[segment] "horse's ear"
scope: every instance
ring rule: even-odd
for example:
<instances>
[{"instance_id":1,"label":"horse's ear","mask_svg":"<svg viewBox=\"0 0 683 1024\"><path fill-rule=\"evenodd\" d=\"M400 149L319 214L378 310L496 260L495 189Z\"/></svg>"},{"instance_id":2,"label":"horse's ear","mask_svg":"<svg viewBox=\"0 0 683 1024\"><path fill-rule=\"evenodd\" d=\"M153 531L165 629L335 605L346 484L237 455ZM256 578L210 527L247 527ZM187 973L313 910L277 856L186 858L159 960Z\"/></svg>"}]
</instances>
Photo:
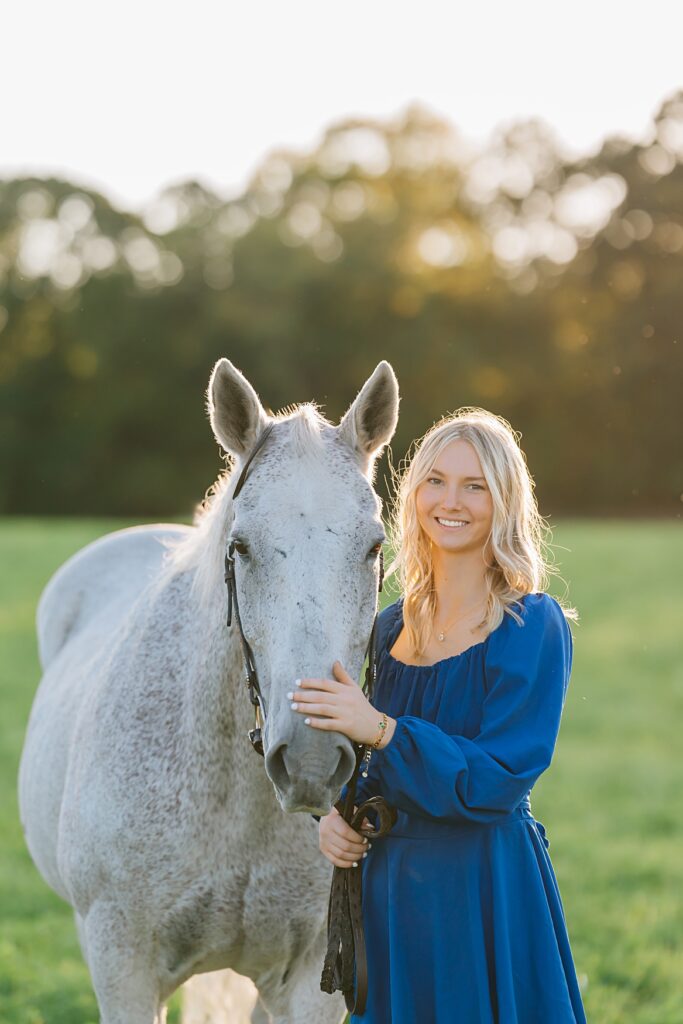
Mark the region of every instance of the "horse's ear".
<instances>
[{"instance_id":1,"label":"horse's ear","mask_svg":"<svg viewBox=\"0 0 683 1024\"><path fill-rule=\"evenodd\" d=\"M379 363L371 377L367 381L343 417L337 429L340 437L357 453L366 471L393 436L398 420L399 393L397 380L391 365L384 360Z\"/></svg>"},{"instance_id":2,"label":"horse's ear","mask_svg":"<svg viewBox=\"0 0 683 1024\"><path fill-rule=\"evenodd\" d=\"M214 366L207 390L207 410L215 438L224 450L235 456L241 456L251 450L263 428L268 423L268 417L254 389L242 374L227 358L221 358Z\"/></svg>"}]
</instances>

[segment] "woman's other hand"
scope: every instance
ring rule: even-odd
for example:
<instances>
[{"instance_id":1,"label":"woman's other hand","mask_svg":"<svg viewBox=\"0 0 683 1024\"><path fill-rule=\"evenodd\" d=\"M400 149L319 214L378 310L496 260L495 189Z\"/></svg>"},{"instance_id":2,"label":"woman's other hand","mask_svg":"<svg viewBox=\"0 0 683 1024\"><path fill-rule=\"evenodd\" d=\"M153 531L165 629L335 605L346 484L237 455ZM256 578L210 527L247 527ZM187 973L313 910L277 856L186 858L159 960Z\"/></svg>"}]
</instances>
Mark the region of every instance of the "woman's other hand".
<instances>
[{"instance_id":1,"label":"woman's other hand","mask_svg":"<svg viewBox=\"0 0 683 1024\"><path fill-rule=\"evenodd\" d=\"M365 838L359 835L344 819L334 806L329 813L320 819L319 826L319 846L322 853L333 865L343 868L357 867L371 845ZM372 827L368 819L364 817L362 827Z\"/></svg>"}]
</instances>

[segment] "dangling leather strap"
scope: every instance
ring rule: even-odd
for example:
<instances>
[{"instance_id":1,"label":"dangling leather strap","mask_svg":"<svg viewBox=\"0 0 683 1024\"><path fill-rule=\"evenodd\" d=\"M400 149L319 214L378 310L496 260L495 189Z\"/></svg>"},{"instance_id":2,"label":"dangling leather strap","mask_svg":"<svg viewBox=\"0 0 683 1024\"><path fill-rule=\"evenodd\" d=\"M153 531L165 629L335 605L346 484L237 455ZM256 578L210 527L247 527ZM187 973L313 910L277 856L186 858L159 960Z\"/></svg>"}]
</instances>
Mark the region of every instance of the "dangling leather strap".
<instances>
[{"instance_id":1,"label":"dangling leather strap","mask_svg":"<svg viewBox=\"0 0 683 1024\"><path fill-rule=\"evenodd\" d=\"M343 992L347 1009L352 1014L362 1015L365 1010L368 988L367 962L362 913L362 875L359 869L334 866L327 916L328 945L320 983L321 990L329 994L339 990ZM397 820L397 811L380 796L370 797L354 810L354 803L359 772L363 761L368 759L371 748L361 744L357 750L355 769L349 782L345 800L335 803L336 810L354 830L369 839L381 838L389 832ZM366 671L366 697L372 699L376 674L376 618L370 638L368 665ZM362 823L368 811L377 811L379 822L377 828L363 827ZM380 590L383 576L383 563L380 570ZM356 992L354 1001L354 964L356 980Z\"/></svg>"},{"instance_id":2,"label":"dangling leather strap","mask_svg":"<svg viewBox=\"0 0 683 1024\"><path fill-rule=\"evenodd\" d=\"M320 984L321 990L329 994L339 990L343 992L347 1009L350 1013L362 1015L365 1010L368 988L367 961L362 912L362 877L360 869L335 867L328 906L328 944ZM355 794L355 776L354 783L348 790L345 805L341 801L334 805L354 830L370 839L383 837L390 831L397 819L397 811L380 796L369 797L353 812L353 798ZM380 821L377 828L362 826L363 820L372 809L377 812ZM354 964L356 980L356 992L354 1000Z\"/></svg>"}]
</instances>

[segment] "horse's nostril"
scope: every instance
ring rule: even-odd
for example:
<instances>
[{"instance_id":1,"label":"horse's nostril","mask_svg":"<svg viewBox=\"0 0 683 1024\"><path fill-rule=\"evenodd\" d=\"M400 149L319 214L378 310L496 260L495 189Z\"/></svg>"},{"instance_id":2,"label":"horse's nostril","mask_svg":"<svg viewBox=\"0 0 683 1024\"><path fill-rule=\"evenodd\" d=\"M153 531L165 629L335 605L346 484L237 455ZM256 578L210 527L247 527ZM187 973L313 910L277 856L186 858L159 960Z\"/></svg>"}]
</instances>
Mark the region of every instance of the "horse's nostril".
<instances>
[{"instance_id":1,"label":"horse's nostril","mask_svg":"<svg viewBox=\"0 0 683 1024\"><path fill-rule=\"evenodd\" d=\"M285 760L286 743L282 743L273 750L268 751L266 756L267 768L267 773L275 785L282 789L287 783L289 778Z\"/></svg>"},{"instance_id":2,"label":"horse's nostril","mask_svg":"<svg viewBox=\"0 0 683 1024\"><path fill-rule=\"evenodd\" d=\"M302 783L328 786L333 789L339 789L350 777L355 765L355 756L351 745L338 742L335 748L337 755L333 770L328 766L327 771L320 766L320 774L308 763L299 763L295 754L285 741L266 753L266 771L272 782L281 790L285 790L294 783L298 785ZM308 774L312 771L313 775Z\"/></svg>"},{"instance_id":3,"label":"horse's nostril","mask_svg":"<svg viewBox=\"0 0 683 1024\"><path fill-rule=\"evenodd\" d=\"M349 744L343 744L339 743L337 748L340 752L337 767L331 780L333 787L340 788L347 782L348 782L355 767L356 761L355 753Z\"/></svg>"}]
</instances>

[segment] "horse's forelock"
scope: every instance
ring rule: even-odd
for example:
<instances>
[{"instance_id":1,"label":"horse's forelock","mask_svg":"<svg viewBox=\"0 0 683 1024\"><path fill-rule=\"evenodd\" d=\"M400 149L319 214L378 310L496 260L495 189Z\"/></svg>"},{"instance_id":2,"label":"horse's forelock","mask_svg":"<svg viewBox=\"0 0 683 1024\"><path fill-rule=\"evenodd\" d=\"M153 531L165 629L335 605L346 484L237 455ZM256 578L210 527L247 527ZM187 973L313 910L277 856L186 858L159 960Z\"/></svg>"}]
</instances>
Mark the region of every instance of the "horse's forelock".
<instances>
[{"instance_id":1,"label":"horse's forelock","mask_svg":"<svg viewBox=\"0 0 683 1024\"><path fill-rule=\"evenodd\" d=\"M325 435L334 430L333 425L323 416L314 402L309 402L294 406L290 406L280 411L275 418L276 423L289 423L289 438L297 455L302 457L313 456L319 456L323 455Z\"/></svg>"}]
</instances>

